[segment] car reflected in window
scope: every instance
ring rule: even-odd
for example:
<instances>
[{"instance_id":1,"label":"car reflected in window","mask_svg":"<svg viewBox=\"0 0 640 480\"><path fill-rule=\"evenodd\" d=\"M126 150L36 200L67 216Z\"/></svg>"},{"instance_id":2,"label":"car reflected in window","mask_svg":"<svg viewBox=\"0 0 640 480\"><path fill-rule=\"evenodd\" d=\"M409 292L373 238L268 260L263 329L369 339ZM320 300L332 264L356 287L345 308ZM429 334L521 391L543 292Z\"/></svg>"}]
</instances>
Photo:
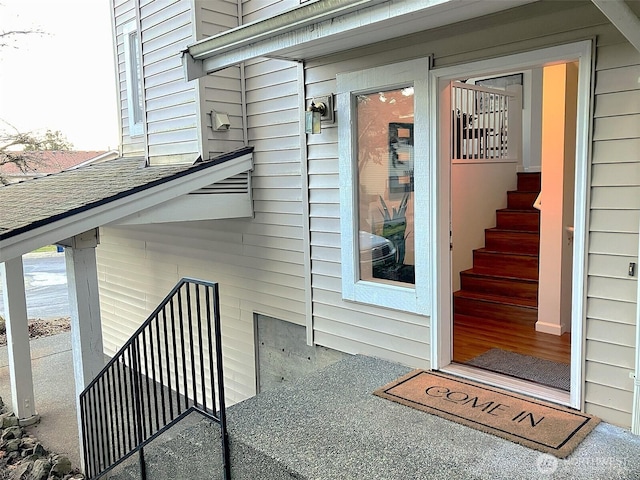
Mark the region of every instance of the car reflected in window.
<instances>
[{"instance_id":1,"label":"car reflected in window","mask_svg":"<svg viewBox=\"0 0 640 480\"><path fill-rule=\"evenodd\" d=\"M361 264L370 264L374 267L378 267L390 265L395 263L396 255L396 249L393 242L381 236L364 231L359 231L359 240L360 260Z\"/></svg>"}]
</instances>

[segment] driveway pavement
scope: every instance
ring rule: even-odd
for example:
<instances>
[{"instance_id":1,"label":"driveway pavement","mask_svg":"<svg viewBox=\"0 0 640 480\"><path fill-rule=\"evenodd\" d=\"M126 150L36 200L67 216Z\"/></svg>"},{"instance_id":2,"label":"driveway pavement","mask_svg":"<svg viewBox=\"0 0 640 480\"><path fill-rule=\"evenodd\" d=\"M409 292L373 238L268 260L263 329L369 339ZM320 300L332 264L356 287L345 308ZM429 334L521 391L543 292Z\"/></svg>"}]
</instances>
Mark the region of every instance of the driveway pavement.
<instances>
[{"instance_id":1,"label":"driveway pavement","mask_svg":"<svg viewBox=\"0 0 640 480\"><path fill-rule=\"evenodd\" d=\"M28 318L53 318L68 317L70 314L65 259L64 253L50 252L31 253L23 256L23 265ZM0 314L4 313L2 285L0 281Z\"/></svg>"}]
</instances>

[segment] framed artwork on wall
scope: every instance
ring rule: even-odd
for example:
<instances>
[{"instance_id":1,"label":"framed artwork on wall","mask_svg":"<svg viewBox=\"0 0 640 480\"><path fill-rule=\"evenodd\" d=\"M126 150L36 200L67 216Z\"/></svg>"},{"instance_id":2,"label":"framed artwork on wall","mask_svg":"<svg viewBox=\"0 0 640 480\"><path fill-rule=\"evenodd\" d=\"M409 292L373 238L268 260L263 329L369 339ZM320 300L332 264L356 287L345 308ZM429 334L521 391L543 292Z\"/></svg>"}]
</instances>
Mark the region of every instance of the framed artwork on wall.
<instances>
[{"instance_id":1,"label":"framed artwork on wall","mask_svg":"<svg viewBox=\"0 0 640 480\"><path fill-rule=\"evenodd\" d=\"M412 192L414 189L414 154L413 150L414 142L414 127L413 123L395 123L389 123L389 156L388 169L389 189L390 193L399 193Z\"/></svg>"}]
</instances>

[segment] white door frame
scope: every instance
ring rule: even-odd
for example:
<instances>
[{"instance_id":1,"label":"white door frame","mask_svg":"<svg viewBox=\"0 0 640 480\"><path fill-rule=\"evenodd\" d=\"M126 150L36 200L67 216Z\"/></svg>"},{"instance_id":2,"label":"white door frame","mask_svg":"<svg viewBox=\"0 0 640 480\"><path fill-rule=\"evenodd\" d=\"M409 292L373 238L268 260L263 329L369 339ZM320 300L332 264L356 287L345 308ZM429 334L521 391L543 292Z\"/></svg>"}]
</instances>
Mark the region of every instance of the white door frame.
<instances>
[{"instance_id":1,"label":"white door frame","mask_svg":"<svg viewBox=\"0 0 640 480\"><path fill-rule=\"evenodd\" d=\"M503 386L541 397L567 404L574 408L582 409L584 401L584 363L586 312L586 276L590 173L589 169L592 96L593 42L589 40L459 65L430 70L430 108L431 124L438 127L431 130L432 192L434 245L433 250L433 307L431 321L431 369L443 369L451 363L452 342L451 261L449 237L450 221L450 162L441 162L442 158L449 158L449 146L448 123L437 120L449 114L448 100L442 98L442 88L455 78L485 76L500 72L514 71L569 61L578 61L579 67L576 145L576 165L574 223L573 270L571 352L571 388L568 402L561 397L554 397L544 388L532 388L523 382L509 382ZM487 381L498 380L498 376L484 376Z\"/></svg>"}]
</instances>

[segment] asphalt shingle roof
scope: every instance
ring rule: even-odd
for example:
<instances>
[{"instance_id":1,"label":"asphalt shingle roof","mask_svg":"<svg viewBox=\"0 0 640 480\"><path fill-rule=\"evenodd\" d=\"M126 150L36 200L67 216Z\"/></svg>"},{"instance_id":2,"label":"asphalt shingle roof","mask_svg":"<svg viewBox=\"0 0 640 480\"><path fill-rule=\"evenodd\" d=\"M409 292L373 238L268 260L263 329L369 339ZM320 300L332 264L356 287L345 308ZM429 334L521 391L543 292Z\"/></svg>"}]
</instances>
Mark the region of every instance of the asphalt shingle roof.
<instances>
[{"instance_id":1,"label":"asphalt shingle roof","mask_svg":"<svg viewBox=\"0 0 640 480\"><path fill-rule=\"evenodd\" d=\"M0 187L0 239L5 239L89 209L93 208L192 173L205 169L251 152L253 147L247 147L204 161L200 161L193 164L144 167L143 158L120 158L23 182Z\"/></svg>"}]
</instances>

